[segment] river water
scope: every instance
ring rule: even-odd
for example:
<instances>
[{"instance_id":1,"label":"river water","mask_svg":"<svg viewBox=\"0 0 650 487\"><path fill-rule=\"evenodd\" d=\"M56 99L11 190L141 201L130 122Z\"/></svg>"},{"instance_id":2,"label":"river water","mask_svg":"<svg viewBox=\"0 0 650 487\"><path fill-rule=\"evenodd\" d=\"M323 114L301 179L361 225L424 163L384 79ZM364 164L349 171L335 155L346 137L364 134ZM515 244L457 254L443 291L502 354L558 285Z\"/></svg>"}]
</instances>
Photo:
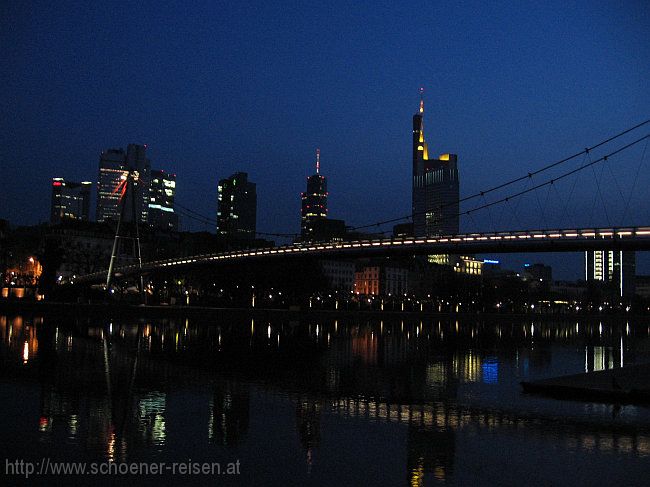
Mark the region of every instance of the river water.
<instances>
[{"instance_id":1,"label":"river water","mask_svg":"<svg viewBox=\"0 0 650 487\"><path fill-rule=\"evenodd\" d=\"M9 462L80 462L238 464L239 473L218 475L178 473L79 478L75 482L95 485L115 482L195 484L238 485L548 485L646 485L650 474L650 408L551 399L522 393L519 381L650 362L650 333L648 325L637 322L498 320L433 318L419 319L270 315L264 318L243 314L219 318L129 319L28 314L0 316L0 460L6 476ZM64 483L65 478L33 475L28 482ZM14 474L11 484L23 478Z\"/></svg>"}]
</instances>

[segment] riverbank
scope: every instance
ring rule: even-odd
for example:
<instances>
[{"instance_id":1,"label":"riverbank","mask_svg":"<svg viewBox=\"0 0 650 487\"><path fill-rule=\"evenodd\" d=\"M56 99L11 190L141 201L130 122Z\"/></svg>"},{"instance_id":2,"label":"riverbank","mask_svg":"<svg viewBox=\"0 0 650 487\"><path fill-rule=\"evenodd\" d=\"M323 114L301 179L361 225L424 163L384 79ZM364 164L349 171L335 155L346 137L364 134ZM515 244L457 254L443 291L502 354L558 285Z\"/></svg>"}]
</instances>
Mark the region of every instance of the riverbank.
<instances>
[{"instance_id":1,"label":"riverbank","mask_svg":"<svg viewBox=\"0 0 650 487\"><path fill-rule=\"evenodd\" d=\"M650 404L650 364L642 364L607 370L589 372L529 382L521 382L524 391L530 393L537 393L560 399L571 399L585 401L607 402L618 404Z\"/></svg>"},{"instance_id":2,"label":"riverbank","mask_svg":"<svg viewBox=\"0 0 650 487\"><path fill-rule=\"evenodd\" d=\"M583 320L614 321L618 322L633 320L637 322L650 322L650 316L642 315L633 315L629 313L607 314L592 313L560 314L528 313L486 313L476 312L443 313L427 311L349 310L306 309L240 308L225 308L194 306L142 305L120 303L69 303L42 301L20 301L0 300L0 313L9 314L30 312L31 313L49 313L91 316L166 318L191 317L207 317L240 316L244 313L255 317L278 316L294 317L315 316L359 317L417 319L434 317L448 319L479 319L489 321L521 321L522 319L540 321L568 321Z\"/></svg>"}]
</instances>

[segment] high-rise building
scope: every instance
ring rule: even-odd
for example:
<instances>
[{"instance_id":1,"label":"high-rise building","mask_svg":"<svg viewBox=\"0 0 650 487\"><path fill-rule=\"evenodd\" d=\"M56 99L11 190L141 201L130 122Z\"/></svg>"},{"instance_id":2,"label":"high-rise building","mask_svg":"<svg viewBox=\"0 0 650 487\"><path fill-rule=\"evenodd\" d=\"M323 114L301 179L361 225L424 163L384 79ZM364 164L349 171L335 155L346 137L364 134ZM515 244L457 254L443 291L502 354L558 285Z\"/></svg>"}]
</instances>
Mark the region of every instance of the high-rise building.
<instances>
[{"instance_id":1,"label":"high-rise building","mask_svg":"<svg viewBox=\"0 0 650 487\"><path fill-rule=\"evenodd\" d=\"M218 185L217 224L217 234L232 239L254 239L256 235L256 209L257 205L256 184L249 181L247 173L238 172L226 179L220 180Z\"/></svg>"},{"instance_id":2,"label":"high-rise building","mask_svg":"<svg viewBox=\"0 0 650 487\"><path fill-rule=\"evenodd\" d=\"M136 176L133 179L133 191L128 195L135 198L136 216L139 222L148 222L149 195L151 172L151 167L149 159L147 159L146 154L147 145L130 144L127 146L126 159L126 168Z\"/></svg>"},{"instance_id":3,"label":"high-rise building","mask_svg":"<svg viewBox=\"0 0 650 487\"><path fill-rule=\"evenodd\" d=\"M459 230L459 177L457 165L457 154L443 154L436 158L429 158L428 147L424 134L423 122L424 106L421 89L421 98L418 112L413 117L413 172L412 195L412 213L415 236L427 236L457 234Z\"/></svg>"},{"instance_id":4,"label":"high-rise building","mask_svg":"<svg viewBox=\"0 0 650 487\"><path fill-rule=\"evenodd\" d=\"M635 252L631 251L609 250L585 251L585 278L588 283L601 282L605 285L615 289L617 297L630 297L634 295L635 290L634 286L635 268Z\"/></svg>"},{"instance_id":5,"label":"high-rise building","mask_svg":"<svg viewBox=\"0 0 650 487\"><path fill-rule=\"evenodd\" d=\"M87 181L79 183L75 182L67 181L63 178L53 178L52 183L51 216L50 223L58 223L67 219L89 221L90 190L92 183Z\"/></svg>"},{"instance_id":6,"label":"high-rise building","mask_svg":"<svg viewBox=\"0 0 650 487\"><path fill-rule=\"evenodd\" d=\"M125 152L121 149L108 149L101 153L99 164L99 171L97 187L96 218L96 222L104 222L110 220L117 221L120 213L119 202L121 195L119 192L119 187L121 183L126 177Z\"/></svg>"},{"instance_id":7,"label":"high-rise building","mask_svg":"<svg viewBox=\"0 0 650 487\"><path fill-rule=\"evenodd\" d=\"M176 175L162 170L152 170L149 193L148 216L148 222L152 227L170 230L176 230L178 225L178 217L174 210L174 204L176 180Z\"/></svg>"},{"instance_id":8,"label":"high-rise building","mask_svg":"<svg viewBox=\"0 0 650 487\"><path fill-rule=\"evenodd\" d=\"M110 149L103 151L100 157L99 170L96 221L101 222L111 220L118 221L121 209L120 202L123 195L123 182L127 177L130 170L133 176L133 186L126 195L127 199L126 203L129 211L125 211L125 220L132 220L131 199L135 198L135 209L138 222L146 222L148 214L150 170L150 163L146 156L146 145L129 144L126 153L121 149Z\"/></svg>"},{"instance_id":9,"label":"high-rise building","mask_svg":"<svg viewBox=\"0 0 650 487\"><path fill-rule=\"evenodd\" d=\"M308 241L316 239L315 230L315 223L327 218L327 182L325 177L320 174L320 149L316 150L316 173L307 178L307 190L301 194L301 238Z\"/></svg>"}]
</instances>

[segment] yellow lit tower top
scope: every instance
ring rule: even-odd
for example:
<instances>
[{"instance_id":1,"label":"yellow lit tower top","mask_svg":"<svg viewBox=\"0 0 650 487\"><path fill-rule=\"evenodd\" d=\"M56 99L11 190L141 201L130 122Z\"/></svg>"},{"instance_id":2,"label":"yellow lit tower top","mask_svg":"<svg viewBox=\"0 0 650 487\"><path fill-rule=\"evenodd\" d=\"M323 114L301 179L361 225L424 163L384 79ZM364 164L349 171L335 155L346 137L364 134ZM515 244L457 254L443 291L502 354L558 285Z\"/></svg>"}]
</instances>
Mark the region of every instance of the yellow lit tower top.
<instances>
[{"instance_id":1,"label":"yellow lit tower top","mask_svg":"<svg viewBox=\"0 0 650 487\"><path fill-rule=\"evenodd\" d=\"M423 102L424 87L420 87L419 91L420 93L420 105L419 112L422 114L424 111L424 100Z\"/></svg>"},{"instance_id":2,"label":"yellow lit tower top","mask_svg":"<svg viewBox=\"0 0 650 487\"><path fill-rule=\"evenodd\" d=\"M424 171L424 161L428 160L428 149L427 144L424 138L423 122L424 106L424 102L423 98L424 92L424 87L419 88L420 98L419 110L413 117L413 174L415 175Z\"/></svg>"}]
</instances>

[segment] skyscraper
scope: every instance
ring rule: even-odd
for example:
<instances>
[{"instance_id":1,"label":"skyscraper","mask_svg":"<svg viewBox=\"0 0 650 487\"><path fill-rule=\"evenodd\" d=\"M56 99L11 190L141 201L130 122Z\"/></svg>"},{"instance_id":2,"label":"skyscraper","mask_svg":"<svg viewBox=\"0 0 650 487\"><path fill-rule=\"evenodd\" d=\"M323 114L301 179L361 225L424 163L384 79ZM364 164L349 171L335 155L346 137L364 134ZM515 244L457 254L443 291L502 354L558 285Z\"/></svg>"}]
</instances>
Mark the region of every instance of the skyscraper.
<instances>
[{"instance_id":1,"label":"skyscraper","mask_svg":"<svg viewBox=\"0 0 650 487\"><path fill-rule=\"evenodd\" d=\"M121 196L118 192L118 188L121 182L126 177L125 152L121 149L109 149L102 152L100 156L98 181L97 186L96 222L104 222L110 220L118 221L119 216L119 201Z\"/></svg>"},{"instance_id":2,"label":"skyscraper","mask_svg":"<svg viewBox=\"0 0 650 487\"><path fill-rule=\"evenodd\" d=\"M423 89L420 89L421 97L419 110L413 117L413 172L412 195L412 214L415 236L447 235L459 233L459 177L457 165L457 154L443 154L436 158L429 159L428 146L424 136L423 119L424 112Z\"/></svg>"},{"instance_id":3,"label":"skyscraper","mask_svg":"<svg viewBox=\"0 0 650 487\"><path fill-rule=\"evenodd\" d=\"M586 281L591 283L600 281L607 287L614 290L618 297L630 297L634 295L635 259L635 252L631 251L607 250L585 251L585 277Z\"/></svg>"},{"instance_id":4,"label":"skyscraper","mask_svg":"<svg viewBox=\"0 0 650 487\"><path fill-rule=\"evenodd\" d=\"M325 177L320 174L320 149L316 150L316 173L307 178L307 188L306 192L301 193L301 234L302 240L314 240L315 227L316 222L327 219L327 182Z\"/></svg>"},{"instance_id":5,"label":"skyscraper","mask_svg":"<svg viewBox=\"0 0 650 487\"><path fill-rule=\"evenodd\" d=\"M128 196L135 197L136 214L139 222L148 222L149 195L151 171L150 161L146 157L146 153L147 145L130 144L127 146L126 159L126 168L133 173L137 173L133 181L133 190Z\"/></svg>"},{"instance_id":6,"label":"skyscraper","mask_svg":"<svg viewBox=\"0 0 650 487\"><path fill-rule=\"evenodd\" d=\"M140 222L146 222L148 214L150 170L150 163L146 156L146 145L128 144L126 153L121 149L110 149L103 151L100 157L99 170L96 221L101 222L112 220L117 221L120 215L120 202L122 195L120 188L121 183L127 176L130 171L134 175L133 186L126 195L129 211L124 212L126 221L132 220L131 199L135 198L136 219Z\"/></svg>"},{"instance_id":7,"label":"skyscraper","mask_svg":"<svg viewBox=\"0 0 650 487\"><path fill-rule=\"evenodd\" d=\"M178 217L174 210L174 204L176 180L176 175L162 170L151 170L151 180L149 192L148 215L148 222L152 227L170 230L176 230L178 225Z\"/></svg>"},{"instance_id":8,"label":"skyscraper","mask_svg":"<svg viewBox=\"0 0 650 487\"><path fill-rule=\"evenodd\" d=\"M220 180L218 187L217 222L217 233L222 236L233 239L254 239L256 235L256 206L257 200L255 183L249 182L247 173L238 172L225 179Z\"/></svg>"},{"instance_id":9,"label":"skyscraper","mask_svg":"<svg viewBox=\"0 0 650 487\"><path fill-rule=\"evenodd\" d=\"M89 221L90 190L92 183L87 181L79 183L75 182L67 181L63 178L53 178L52 185L51 214L50 223L58 223L67 219Z\"/></svg>"}]
</instances>

